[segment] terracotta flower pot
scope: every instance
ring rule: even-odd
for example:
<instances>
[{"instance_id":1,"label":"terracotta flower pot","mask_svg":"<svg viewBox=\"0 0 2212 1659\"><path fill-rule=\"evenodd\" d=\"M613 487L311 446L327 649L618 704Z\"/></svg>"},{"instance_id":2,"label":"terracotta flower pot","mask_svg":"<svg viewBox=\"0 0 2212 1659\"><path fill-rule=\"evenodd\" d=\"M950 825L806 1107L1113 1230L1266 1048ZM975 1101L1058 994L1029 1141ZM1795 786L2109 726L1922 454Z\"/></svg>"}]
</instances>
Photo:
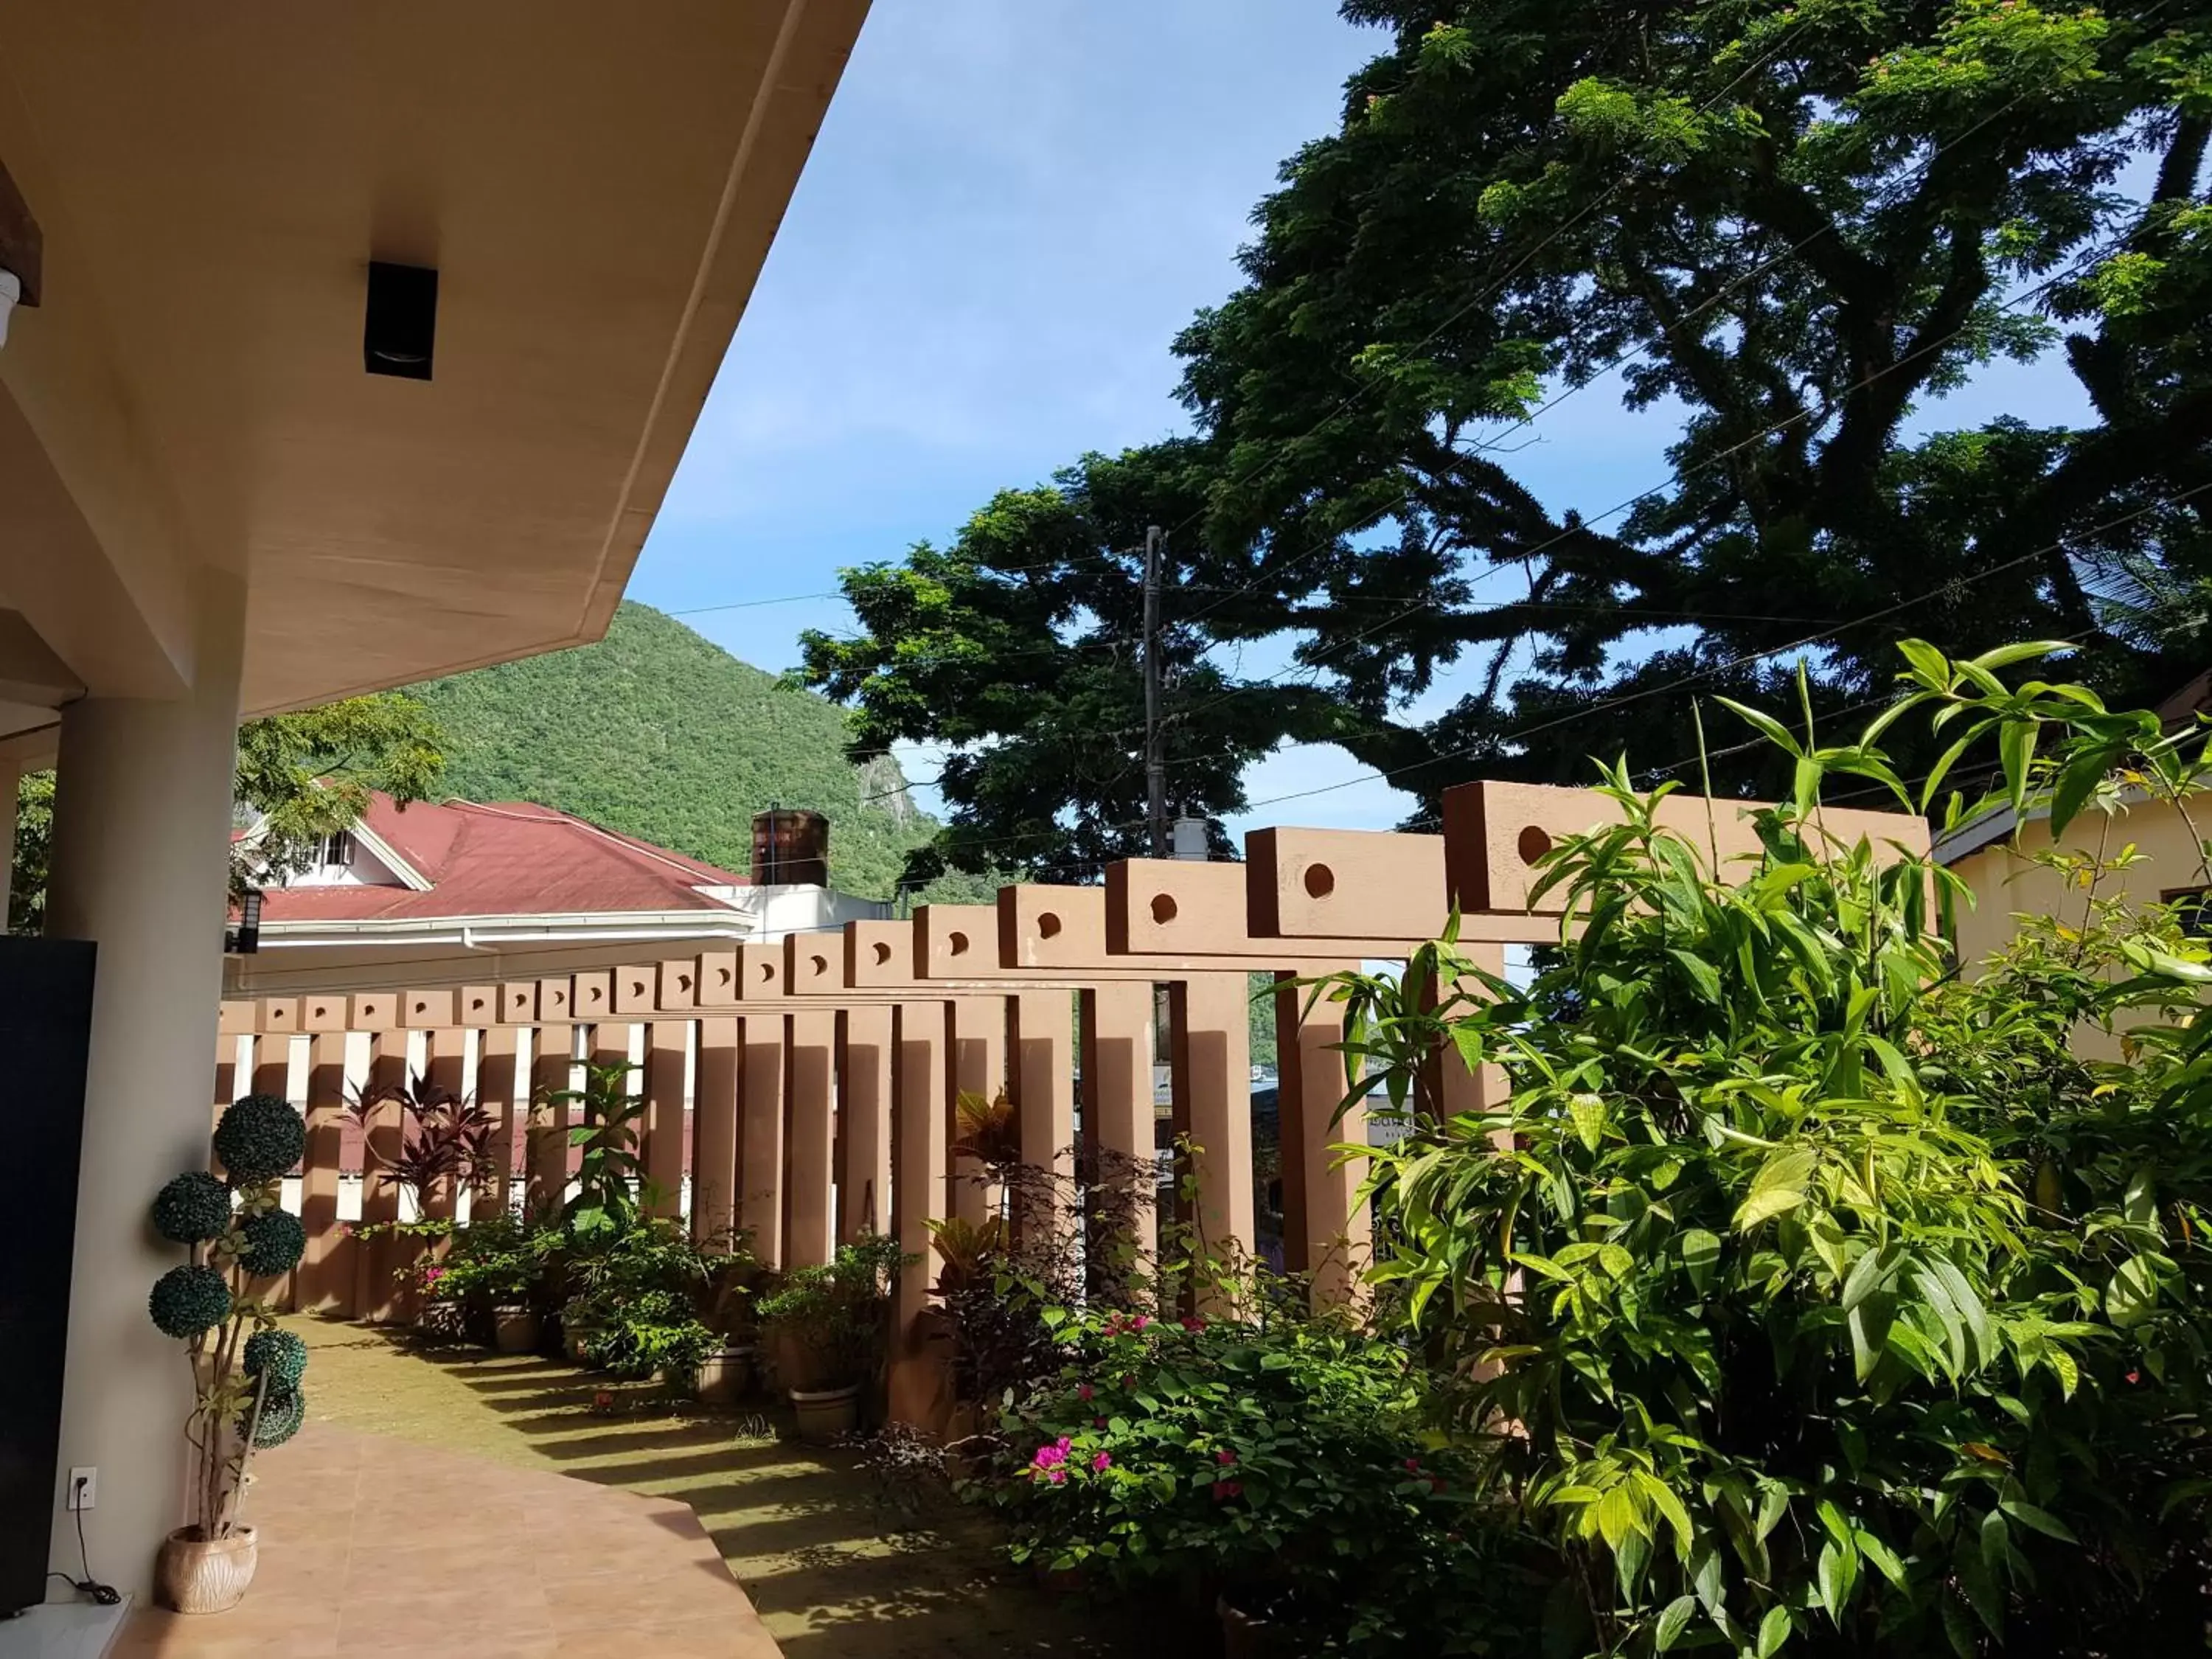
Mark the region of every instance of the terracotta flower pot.
<instances>
[{"instance_id":1,"label":"terracotta flower pot","mask_svg":"<svg viewBox=\"0 0 2212 1659\"><path fill-rule=\"evenodd\" d=\"M731 1344L708 1354L700 1364L696 1380L697 1399L705 1403L720 1406L734 1405L742 1400L751 1388L755 1351L751 1346Z\"/></svg>"},{"instance_id":2,"label":"terracotta flower pot","mask_svg":"<svg viewBox=\"0 0 2212 1659\"><path fill-rule=\"evenodd\" d=\"M184 1614L215 1613L228 1610L242 1599L252 1578L258 1557L256 1529L242 1526L229 1538L210 1540L193 1536L197 1528L180 1528L168 1535L157 1555L155 1592L161 1604Z\"/></svg>"},{"instance_id":3,"label":"terracotta flower pot","mask_svg":"<svg viewBox=\"0 0 2212 1659\"><path fill-rule=\"evenodd\" d=\"M796 1414L799 1438L810 1444L829 1444L854 1431L858 1421L858 1389L855 1385L814 1392L793 1390L790 1396Z\"/></svg>"},{"instance_id":4,"label":"terracotta flower pot","mask_svg":"<svg viewBox=\"0 0 2212 1659\"><path fill-rule=\"evenodd\" d=\"M495 1350L501 1354L519 1355L530 1353L536 1349L539 1338L539 1322L536 1311L526 1305L496 1306L492 1312Z\"/></svg>"}]
</instances>

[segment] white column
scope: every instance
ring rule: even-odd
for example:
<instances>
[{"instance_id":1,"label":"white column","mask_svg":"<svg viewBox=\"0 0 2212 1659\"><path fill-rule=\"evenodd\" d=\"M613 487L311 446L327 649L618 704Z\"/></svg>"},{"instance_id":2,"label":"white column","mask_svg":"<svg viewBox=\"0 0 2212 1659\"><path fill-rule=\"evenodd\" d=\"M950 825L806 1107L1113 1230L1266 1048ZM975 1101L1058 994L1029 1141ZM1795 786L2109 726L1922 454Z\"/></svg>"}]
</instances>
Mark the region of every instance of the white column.
<instances>
[{"instance_id":1,"label":"white column","mask_svg":"<svg viewBox=\"0 0 2212 1659\"><path fill-rule=\"evenodd\" d=\"M102 1577L145 1602L160 1541L182 1520L189 1374L182 1346L155 1331L146 1312L154 1279L182 1257L155 1239L146 1218L152 1195L177 1172L207 1167L209 1060L215 1046L244 623L244 585L236 578L209 572L202 579L193 689L179 701L86 698L64 711L60 738L46 929L50 937L94 940L98 950L73 1261L59 1466L99 1468L98 1506L85 1516L90 1558ZM58 1514L52 1565L76 1572L76 1538Z\"/></svg>"}]
</instances>

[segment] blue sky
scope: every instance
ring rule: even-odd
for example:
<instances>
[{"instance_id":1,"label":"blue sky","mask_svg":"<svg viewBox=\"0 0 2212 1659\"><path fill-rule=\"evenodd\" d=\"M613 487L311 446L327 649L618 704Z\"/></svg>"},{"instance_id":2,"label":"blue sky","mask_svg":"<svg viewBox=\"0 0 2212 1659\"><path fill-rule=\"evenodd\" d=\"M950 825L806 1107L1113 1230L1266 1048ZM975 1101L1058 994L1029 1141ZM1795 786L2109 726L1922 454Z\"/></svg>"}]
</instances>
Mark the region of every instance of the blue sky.
<instances>
[{"instance_id":1,"label":"blue sky","mask_svg":"<svg viewBox=\"0 0 2212 1659\"><path fill-rule=\"evenodd\" d=\"M1335 126L1342 83L1381 39L1346 24L1321 0L878 0L629 592L644 603L677 611L833 590L837 567L897 556L915 539L943 540L997 489L1039 482L1085 449L1116 450L1182 428L1168 342L1194 311L1231 290L1250 209L1297 145ZM1595 384L1539 422L1516 469L1547 502L1596 512L1665 479L1666 412L1629 416L1609 385ZM689 615L684 620L746 660L774 671L793 665L801 628L849 626L842 602L826 599ZM2062 419L2079 401L2063 373L2003 365L1942 407L1942 424L1970 424L2001 410ZM1385 829L1406 815L1411 798L1368 781L1258 811L1253 821ZM1310 748L1271 757L1247 776L1254 800L1358 779L1362 769L1337 750ZM906 766L919 781L935 769L919 753ZM1458 694L1447 684L1427 702L1440 708Z\"/></svg>"}]
</instances>

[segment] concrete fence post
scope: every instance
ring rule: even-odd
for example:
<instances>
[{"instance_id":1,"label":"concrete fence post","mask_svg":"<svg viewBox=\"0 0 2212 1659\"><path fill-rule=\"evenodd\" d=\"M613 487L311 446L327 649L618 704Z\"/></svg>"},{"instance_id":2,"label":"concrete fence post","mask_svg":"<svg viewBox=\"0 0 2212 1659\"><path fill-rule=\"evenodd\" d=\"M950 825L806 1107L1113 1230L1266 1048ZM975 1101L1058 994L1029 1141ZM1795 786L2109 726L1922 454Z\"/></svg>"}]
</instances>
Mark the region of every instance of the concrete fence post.
<instances>
[{"instance_id":1,"label":"concrete fence post","mask_svg":"<svg viewBox=\"0 0 2212 1659\"><path fill-rule=\"evenodd\" d=\"M1093 1291L1110 1291L1136 1263L1149 1260L1155 1252L1157 1133L1154 1095L1154 987L1147 981L1105 982L1081 991L1081 1065L1083 1138L1088 1165L1081 1173L1092 1189L1087 1255ZM1116 1237L1106 1224L1124 1207L1127 1212L1127 1231Z\"/></svg>"},{"instance_id":2,"label":"concrete fence post","mask_svg":"<svg viewBox=\"0 0 2212 1659\"><path fill-rule=\"evenodd\" d=\"M835 1060L836 1019L833 1010L822 1007L789 1015L787 1072L789 1192L786 1210L786 1265L798 1267L828 1263L832 1252Z\"/></svg>"},{"instance_id":3,"label":"concrete fence post","mask_svg":"<svg viewBox=\"0 0 2212 1659\"><path fill-rule=\"evenodd\" d=\"M781 1267L786 1262L782 1224L785 1145L786 1017L777 1014L747 1013L742 1019L742 1099L738 1165L738 1224L750 1237L750 1249L760 1261L771 1267Z\"/></svg>"},{"instance_id":4,"label":"concrete fence post","mask_svg":"<svg viewBox=\"0 0 2212 1659\"><path fill-rule=\"evenodd\" d=\"M1364 1144L1366 1139L1365 1113L1359 1102L1343 1106L1347 1087L1343 1054L1334 1047L1344 1036L1341 1007L1297 985L1296 976L1284 972L1276 977L1274 1006L1278 1046L1280 1153L1284 1191L1285 1267L1311 1276L1313 1297L1318 1304L1350 1301L1371 1258L1371 1229L1367 1206L1354 1206L1354 1196L1365 1172L1364 1159L1340 1159L1332 1149L1340 1143Z\"/></svg>"},{"instance_id":5,"label":"concrete fence post","mask_svg":"<svg viewBox=\"0 0 2212 1659\"><path fill-rule=\"evenodd\" d=\"M717 1013L700 1020L692 1161L692 1235L702 1243L726 1238L737 1222L737 1176L739 1100L739 1020Z\"/></svg>"},{"instance_id":6,"label":"concrete fence post","mask_svg":"<svg viewBox=\"0 0 2212 1659\"><path fill-rule=\"evenodd\" d=\"M1055 1212L1060 1203L1073 1201L1075 1176L1073 1054L1075 1024L1070 994L1064 991L1026 991L1009 999L1009 1075L1017 1111L1024 1179L1013 1218L1018 1232L1028 1237L1048 1237L1063 1218Z\"/></svg>"},{"instance_id":7,"label":"concrete fence post","mask_svg":"<svg viewBox=\"0 0 2212 1659\"><path fill-rule=\"evenodd\" d=\"M647 1027L643 1083L647 1112L641 1126L642 1177L653 1195L652 1212L665 1218L681 1217L683 1177L685 1161L685 1091L692 1024L689 1019L653 1020Z\"/></svg>"},{"instance_id":8,"label":"concrete fence post","mask_svg":"<svg viewBox=\"0 0 2212 1659\"><path fill-rule=\"evenodd\" d=\"M1241 972L1195 975L1171 982L1170 998L1171 1094L1175 1132L1196 1147L1189 1171L1178 1170L1177 1219L1194 1231L1193 1246L1224 1264L1250 1249L1255 1238L1248 975ZM1205 1311L1217 1299L1200 1285L1194 1305ZM1185 1176L1195 1188L1194 1201L1181 1191Z\"/></svg>"},{"instance_id":9,"label":"concrete fence post","mask_svg":"<svg viewBox=\"0 0 2212 1659\"><path fill-rule=\"evenodd\" d=\"M901 1271L896 1288L888 1413L892 1420L933 1430L949 1408L949 1382L939 1343L932 1340L929 1291L943 1265L927 1223L942 1216L949 1161L945 1135L948 1010L941 1000L898 1004L895 1014L892 1224L902 1252L915 1259Z\"/></svg>"},{"instance_id":10,"label":"concrete fence post","mask_svg":"<svg viewBox=\"0 0 2212 1659\"><path fill-rule=\"evenodd\" d=\"M836 1178L839 1242L850 1242L869 1233L884 1234L890 1227L891 1178L892 1008L882 1006L847 1008L836 1016L838 1113Z\"/></svg>"}]
</instances>

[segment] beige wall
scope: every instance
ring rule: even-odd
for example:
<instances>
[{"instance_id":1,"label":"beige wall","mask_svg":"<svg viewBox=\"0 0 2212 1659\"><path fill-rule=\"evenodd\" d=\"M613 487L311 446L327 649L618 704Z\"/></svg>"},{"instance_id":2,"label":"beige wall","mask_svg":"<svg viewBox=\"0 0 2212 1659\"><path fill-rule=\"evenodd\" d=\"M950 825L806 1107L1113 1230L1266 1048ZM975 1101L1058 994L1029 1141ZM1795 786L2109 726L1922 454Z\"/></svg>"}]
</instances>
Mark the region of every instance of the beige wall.
<instances>
[{"instance_id":1,"label":"beige wall","mask_svg":"<svg viewBox=\"0 0 2212 1659\"><path fill-rule=\"evenodd\" d=\"M2082 914L2083 895L2063 891L2059 874L2032 861L2032 854L2051 849L2048 819L2038 819L2021 830L2017 853L2009 837L1978 850L1952 865L1953 872L1966 882L1975 898L1974 908L1960 912L1958 932L1961 955L1971 963L1984 960L2013 936L2021 915L2057 915L2071 923ZM2087 811L2069 826L2063 844L2069 851L2089 854L2103 844L2108 859L2132 843L2142 860L2129 870L2114 873L2098 889L2101 894L2155 902L2163 893L2207 884L2197 842L2181 812L2165 802L2142 802L2115 816ZM2199 829L2212 834L2212 797L2205 797L2190 808Z\"/></svg>"},{"instance_id":2,"label":"beige wall","mask_svg":"<svg viewBox=\"0 0 2212 1659\"><path fill-rule=\"evenodd\" d=\"M1960 955L1972 971L2014 938L2022 915L2053 915L2077 926L2085 912L2085 895L2068 889L2057 872L2033 862L2033 854L2052 848L2048 819L2037 819L2019 831L2017 850L2011 837L2003 838L1954 861L1949 868L1968 885L1974 903L1958 908L1957 937ZM2112 815L2087 811L2069 825L2062 844L2067 851L2094 854L2101 846L2108 860L2132 845L2141 860L2130 868L2112 873L2097 888L2100 895L2154 903L2167 893L2208 884L2195 835L2179 810L2167 802L2143 801ZM2118 1042L2094 1032L2084 1035L2079 1051L2096 1058L2118 1058ZM2189 811L2199 830L2212 834L2212 796L2198 797Z\"/></svg>"}]
</instances>

